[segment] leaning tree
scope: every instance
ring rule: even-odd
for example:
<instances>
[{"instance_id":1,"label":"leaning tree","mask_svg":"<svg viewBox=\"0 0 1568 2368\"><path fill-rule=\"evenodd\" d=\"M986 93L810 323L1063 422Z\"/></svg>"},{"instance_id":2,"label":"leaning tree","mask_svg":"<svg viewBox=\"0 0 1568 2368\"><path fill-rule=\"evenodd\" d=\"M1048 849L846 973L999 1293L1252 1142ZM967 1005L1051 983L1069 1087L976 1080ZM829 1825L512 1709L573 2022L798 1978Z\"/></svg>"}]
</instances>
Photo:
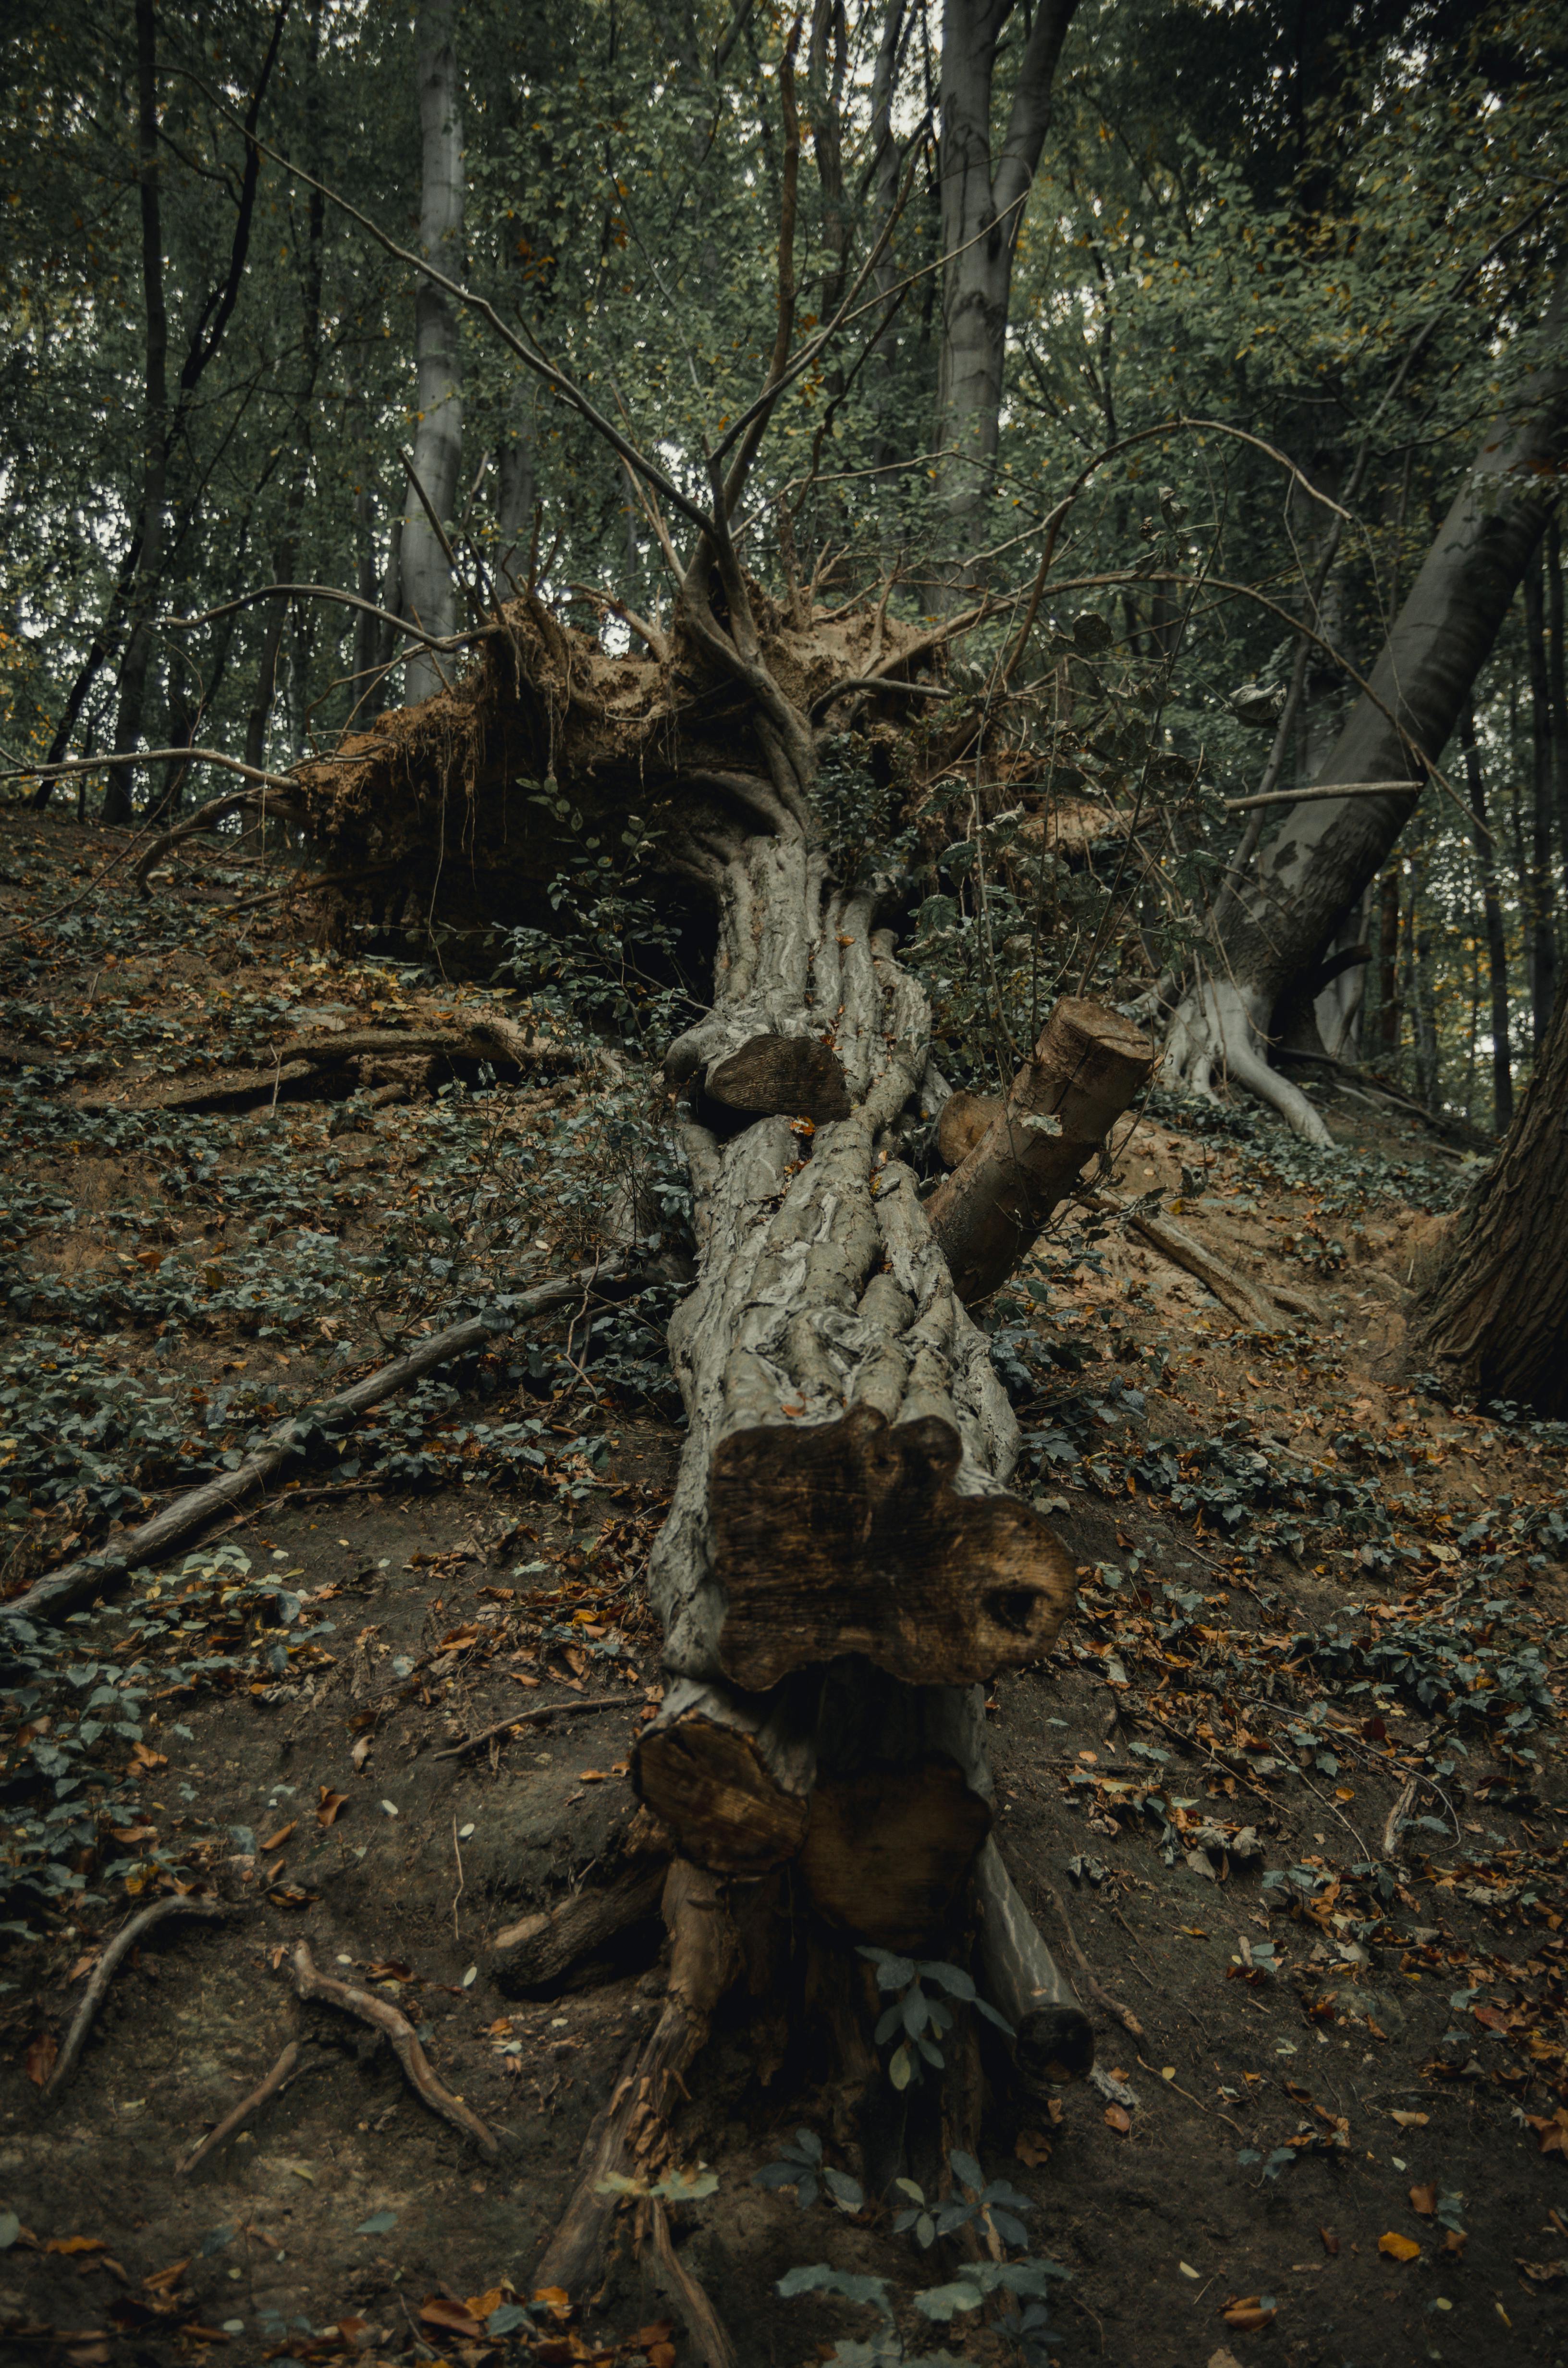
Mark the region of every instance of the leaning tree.
<instances>
[{"instance_id":1,"label":"leaning tree","mask_svg":"<svg viewBox=\"0 0 1568 2368\"><path fill-rule=\"evenodd\" d=\"M1267 1063L1287 998L1301 994L1389 855L1438 764L1538 542L1554 501L1568 420L1568 369L1561 351L1568 292L1560 282L1544 325L1540 353L1485 435L1355 705L1310 791L1277 792L1261 803L1228 870L1194 975L1186 984L1169 1020L1166 1076L1204 1092L1224 1073L1276 1106L1297 1131L1318 1143L1330 1140L1321 1118L1299 1089ZM1266 845L1259 844L1277 810L1283 817Z\"/></svg>"}]
</instances>

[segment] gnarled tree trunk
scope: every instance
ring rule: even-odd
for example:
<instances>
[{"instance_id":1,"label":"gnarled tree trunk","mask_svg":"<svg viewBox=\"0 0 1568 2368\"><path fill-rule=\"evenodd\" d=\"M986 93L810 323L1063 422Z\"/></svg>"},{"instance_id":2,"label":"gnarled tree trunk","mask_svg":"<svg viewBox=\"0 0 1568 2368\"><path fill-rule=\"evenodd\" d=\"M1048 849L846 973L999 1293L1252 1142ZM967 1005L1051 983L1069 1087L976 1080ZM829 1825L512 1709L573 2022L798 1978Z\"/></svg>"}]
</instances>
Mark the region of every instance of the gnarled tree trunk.
<instances>
[{"instance_id":1,"label":"gnarled tree trunk","mask_svg":"<svg viewBox=\"0 0 1568 2368\"><path fill-rule=\"evenodd\" d=\"M1568 1417L1568 996L1560 998L1532 1079L1495 1162L1483 1175L1454 1224L1449 1253L1420 1307L1409 1341L1415 1365L1444 1371L1480 1396L1518 1401L1551 1417Z\"/></svg>"},{"instance_id":2,"label":"gnarled tree trunk","mask_svg":"<svg viewBox=\"0 0 1568 2368\"><path fill-rule=\"evenodd\" d=\"M1568 370L1556 351L1564 314L1564 289L1560 286L1546 327L1544 359L1487 435L1395 621L1371 676L1315 783L1410 782L1438 760L1531 557L1554 496L1558 459L1568 425ZM1269 1066L1267 1051L1278 1008L1297 981L1313 969L1386 860L1421 792L1394 786L1387 794L1317 799L1290 806L1251 877L1233 886L1217 928L1218 941L1175 1009L1169 1028L1167 1076L1206 1092L1224 1072L1280 1110L1301 1134L1326 1144L1328 1130L1301 1092Z\"/></svg>"}]
</instances>

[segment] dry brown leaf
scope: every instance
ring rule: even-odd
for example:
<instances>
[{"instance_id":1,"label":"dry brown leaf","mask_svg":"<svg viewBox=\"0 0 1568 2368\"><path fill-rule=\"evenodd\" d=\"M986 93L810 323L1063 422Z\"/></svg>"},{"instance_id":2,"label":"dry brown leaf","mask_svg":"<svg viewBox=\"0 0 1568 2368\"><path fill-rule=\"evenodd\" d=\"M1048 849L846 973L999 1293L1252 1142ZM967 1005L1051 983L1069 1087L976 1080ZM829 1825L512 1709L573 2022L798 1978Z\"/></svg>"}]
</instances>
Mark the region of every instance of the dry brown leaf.
<instances>
[{"instance_id":1,"label":"dry brown leaf","mask_svg":"<svg viewBox=\"0 0 1568 2368\"><path fill-rule=\"evenodd\" d=\"M1275 2307L1265 2308L1259 2296L1251 2296L1225 2306L1221 2314L1225 2324L1239 2331L1247 2332L1258 2331L1271 2324L1278 2314Z\"/></svg>"},{"instance_id":2,"label":"dry brown leaf","mask_svg":"<svg viewBox=\"0 0 1568 2368\"><path fill-rule=\"evenodd\" d=\"M146 2289L155 2291L169 2291L177 2285L189 2264L190 2257L186 2257L161 2271L148 2275L142 2282Z\"/></svg>"},{"instance_id":3,"label":"dry brown leaf","mask_svg":"<svg viewBox=\"0 0 1568 2368\"><path fill-rule=\"evenodd\" d=\"M1052 2150L1051 2142L1039 2133L1032 2130L1024 2130L1019 2133L1016 2142L1015 2152L1017 2158L1029 2168L1042 2167L1050 2159Z\"/></svg>"},{"instance_id":4,"label":"dry brown leaf","mask_svg":"<svg viewBox=\"0 0 1568 2368\"><path fill-rule=\"evenodd\" d=\"M67 2256L105 2250L105 2239L83 2236L73 2236L44 2240L41 2249L46 2253Z\"/></svg>"},{"instance_id":5,"label":"dry brown leaf","mask_svg":"<svg viewBox=\"0 0 1568 2368\"><path fill-rule=\"evenodd\" d=\"M1437 2190L1433 2184L1413 2185L1409 2191L1409 2197L1412 2207L1416 2214L1423 2216L1434 2216L1437 2209Z\"/></svg>"},{"instance_id":6,"label":"dry brown leaf","mask_svg":"<svg viewBox=\"0 0 1568 2368\"><path fill-rule=\"evenodd\" d=\"M28 2045L26 2059L26 2067L28 2078L36 2086L41 2088L48 2079L58 2053L58 2043L52 2032L43 2031L36 2034Z\"/></svg>"},{"instance_id":7,"label":"dry brown leaf","mask_svg":"<svg viewBox=\"0 0 1568 2368\"><path fill-rule=\"evenodd\" d=\"M1332 2258L1340 2255L1340 2241L1335 2231L1324 2226L1319 2232L1321 2240L1326 2254Z\"/></svg>"},{"instance_id":8,"label":"dry brown leaf","mask_svg":"<svg viewBox=\"0 0 1568 2368\"><path fill-rule=\"evenodd\" d=\"M324 1830L332 1826L350 1797L346 1793L336 1793L323 1785L320 1789L320 1797L315 1814L319 1824Z\"/></svg>"},{"instance_id":9,"label":"dry brown leaf","mask_svg":"<svg viewBox=\"0 0 1568 2368\"><path fill-rule=\"evenodd\" d=\"M1391 2231L1380 2237L1378 2248L1381 2253L1402 2262L1408 2262L1419 2255L1421 2248L1418 2242L1400 2232Z\"/></svg>"},{"instance_id":10,"label":"dry brown leaf","mask_svg":"<svg viewBox=\"0 0 1568 2368\"><path fill-rule=\"evenodd\" d=\"M487 2291L482 2294L466 2299L464 2306L472 2319L483 2321L488 2318L493 2312L501 2307L506 2297L504 2290L498 2287Z\"/></svg>"},{"instance_id":11,"label":"dry brown leaf","mask_svg":"<svg viewBox=\"0 0 1568 2368\"><path fill-rule=\"evenodd\" d=\"M357 1770L362 1770L373 1745L373 1737L369 1733L360 1736L352 1747L350 1756L352 1764Z\"/></svg>"},{"instance_id":12,"label":"dry brown leaf","mask_svg":"<svg viewBox=\"0 0 1568 2368\"><path fill-rule=\"evenodd\" d=\"M1392 2110L1392 2117L1401 2128L1421 2127L1429 2124L1429 2116L1426 2112L1399 2110Z\"/></svg>"},{"instance_id":13,"label":"dry brown leaf","mask_svg":"<svg viewBox=\"0 0 1568 2368\"><path fill-rule=\"evenodd\" d=\"M608 1771L590 1769L579 1772L578 1782L594 1782L608 1781Z\"/></svg>"},{"instance_id":14,"label":"dry brown leaf","mask_svg":"<svg viewBox=\"0 0 1568 2368\"><path fill-rule=\"evenodd\" d=\"M469 2340L480 2340L485 2333L483 2326L472 2317L465 2305L441 2295L434 2295L426 2298L420 2307L419 2317L422 2323L437 2328Z\"/></svg>"},{"instance_id":15,"label":"dry brown leaf","mask_svg":"<svg viewBox=\"0 0 1568 2368\"><path fill-rule=\"evenodd\" d=\"M1105 2109L1104 2119L1108 2125L1123 2135L1130 2134L1131 2126L1131 2117L1125 2109L1118 2104L1111 2104Z\"/></svg>"},{"instance_id":16,"label":"dry brown leaf","mask_svg":"<svg viewBox=\"0 0 1568 2368\"><path fill-rule=\"evenodd\" d=\"M259 1846L261 1853L269 1853L281 1848L295 1832L298 1820L292 1820L264 1839Z\"/></svg>"}]
</instances>

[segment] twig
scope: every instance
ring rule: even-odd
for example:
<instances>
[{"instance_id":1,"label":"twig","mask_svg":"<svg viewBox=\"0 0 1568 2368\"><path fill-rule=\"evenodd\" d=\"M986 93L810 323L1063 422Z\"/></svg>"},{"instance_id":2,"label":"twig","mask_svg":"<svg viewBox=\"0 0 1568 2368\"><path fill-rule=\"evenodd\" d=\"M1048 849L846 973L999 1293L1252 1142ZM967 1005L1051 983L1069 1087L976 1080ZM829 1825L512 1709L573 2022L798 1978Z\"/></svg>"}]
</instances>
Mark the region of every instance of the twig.
<instances>
[{"instance_id":1,"label":"twig","mask_svg":"<svg viewBox=\"0 0 1568 2368\"><path fill-rule=\"evenodd\" d=\"M328 1423L351 1420L437 1366L505 1338L528 1319L574 1298L583 1288L585 1270L550 1279L523 1293L504 1312L492 1309L432 1334L398 1360L278 1427L261 1449L235 1470L183 1495L153 1520L125 1533L111 1545L40 1578L20 1597L0 1606L0 1618L56 1617L111 1586L134 1565L161 1557L232 1503L254 1492L294 1456L302 1455L311 1440ZM624 1270L619 1264L598 1269L602 1277Z\"/></svg>"},{"instance_id":2,"label":"twig","mask_svg":"<svg viewBox=\"0 0 1568 2368\"><path fill-rule=\"evenodd\" d=\"M435 2076L414 2028L396 2008L353 1986L318 1972L306 1941L297 1943L292 1959L294 1985L301 1998L328 2002L365 2021L388 2038L411 2086L428 2107L475 2143L492 2159L499 2153L498 2142L488 2127L461 2100L448 2090Z\"/></svg>"},{"instance_id":3,"label":"twig","mask_svg":"<svg viewBox=\"0 0 1568 2368\"><path fill-rule=\"evenodd\" d=\"M1143 2040L1146 2035L1142 2025L1134 2013L1111 1997L1096 1977L1078 1941L1062 1898L1052 1884L1036 1868L1035 1880L1051 1901L1085 1983L1095 2001L1137 2040Z\"/></svg>"},{"instance_id":4,"label":"twig","mask_svg":"<svg viewBox=\"0 0 1568 2368\"><path fill-rule=\"evenodd\" d=\"M459 1903L466 1888L466 1879L462 1863L456 1816L452 1819L452 1835L459 1881L451 1907L451 1912L455 1942L460 1940L458 1911Z\"/></svg>"},{"instance_id":5,"label":"twig","mask_svg":"<svg viewBox=\"0 0 1568 2368\"><path fill-rule=\"evenodd\" d=\"M1322 782L1286 791L1277 791L1223 801L1227 812L1238 813L1266 807L1335 799L1342 797L1409 792L1424 788L1424 780L1389 780L1348 783Z\"/></svg>"},{"instance_id":6,"label":"twig","mask_svg":"<svg viewBox=\"0 0 1568 2368\"><path fill-rule=\"evenodd\" d=\"M557 1714L573 1714L620 1708L630 1711L641 1706L624 1695L608 1695L526 1707L435 1756L437 1760L459 1757L522 1725L534 1724Z\"/></svg>"},{"instance_id":7,"label":"twig","mask_svg":"<svg viewBox=\"0 0 1568 2368\"><path fill-rule=\"evenodd\" d=\"M182 1914L215 1921L239 1912L228 1904L199 1901L184 1896L170 1896L156 1901L134 1916L107 1945L95 1969L41 2096L41 2102L51 2102L68 2082L114 1975L123 1959L149 1930L174 1915Z\"/></svg>"},{"instance_id":8,"label":"twig","mask_svg":"<svg viewBox=\"0 0 1568 2368\"><path fill-rule=\"evenodd\" d=\"M1162 2090L1174 2090L1207 2116L1222 2120L1244 2139L1245 2134L1232 2117L1216 2109L1207 2106L1191 2092L1185 2089L1173 2078L1167 2079L1154 2067L1140 2055L1138 2059L1141 2067L1159 2080Z\"/></svg>"},{"instance_id":9,"label":"twig","mask_svg":"<svg viewBox=\"0 0 1568 2368\"><path fill-rule=\"evenodd\" d=\"M259 2085L224 2117L176 2169L176 2177L186 2178L223 2146L261 2107L286 2086L300 2066L301 2042L290 2039Z\"/></svg>"},{"instance_id":10,"label":"twig","mask_svg":"<svg viewBox=\"0 0 1568 2368\"><path fill-rule=\"evenodd\" d=\"M675 2291L694 2345L708 2368L734 2368L735 2355L709 2296L680 2260L674 2245L665 2202L655 2197L652 2206L652 2230L655 2250Z\"/></svg>"},{"instance_id":11,"label":"twig","mask_svg":"<svg viewBox=\"0 0 1568 2368\"><path fill-rule=\"evenodd\" d=\"M1398 1853L1400 1829L1412 1815L1420 1792L1420 1778L1410 1777L1388 1814L1381 1839L1381 1856L1386 1861L1392 1861Z\"/></svg>"}]
</instances>

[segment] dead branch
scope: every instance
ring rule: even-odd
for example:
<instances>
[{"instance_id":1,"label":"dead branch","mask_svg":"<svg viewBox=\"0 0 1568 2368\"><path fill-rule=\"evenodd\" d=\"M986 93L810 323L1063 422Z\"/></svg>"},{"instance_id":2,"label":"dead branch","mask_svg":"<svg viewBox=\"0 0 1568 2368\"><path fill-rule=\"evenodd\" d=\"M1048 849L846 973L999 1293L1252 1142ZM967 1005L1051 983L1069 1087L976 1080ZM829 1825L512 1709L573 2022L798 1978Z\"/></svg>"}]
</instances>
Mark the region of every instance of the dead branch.
<instances>
[{"instance_id":1,"label":"dead branch","mask_svg":"<svg viewBox=\"0 0 1568 2368\"><path fill-rule=\"evenodd\" d=\"M397 2009L354 1986L318 1972L307 1942L301 1940L295 1947L292 1963L294 1985L301 1999L325 2002L358 2017L388 2038L409 2084L430 2109L472 2140L487 2157L494 2158L500 2152L498 2141L484 2123L459 2098L447 2089L434 2074L413 2026Z\"/></svg>"},{"instance_id":2,"label":"dead branch","mask_svg":"<svg viewBox=\"0 0 1568 2368\"><path fill-rule=\"evenodd\" d=\"M966 1306L984 1298L1001 1283L1031 1246L1055 1206L1067 1196L1115 1120L1125 1110L1151 1073L1156 1055L1153 1042L1114 1012L1082 997L1063 998L1050 1016L1030 1060L1018 1073L1004 1107L958 1169L943 1179L926 1205L931 1230L952 1272L954 1286Z\"/></svg>"},{"instance_id":3,"label":"dead branch","mask_svg":"<svg viewBox=\"0 0 1568 2368\"><path fill-rule=\"evenodd\" d=\"M1146 2035L1143 2027L1134 2012L1112 1997L1100 1984L1078 1941L1062 1896L1048 1879L1037 1872L1034 1880L1047 1895L1054 1907L1085 1986L1095 2001L1108 2014L1122 2025L1134 2039L1142 2042Z\"/></svg>"},{"instance_id":4,"label":"dead branch","mask_svg":"<svg viewBox=\"0 0 1568 2368\"><path fill-rule=\"evenodd\" d=\"M332 1073L350 1060L443 1056L502 1062L522 1070L558 1075L579 1069L591 1058L566 1045L529 1039L517 1023L497 1013L469 1018L464 1025L430 1029L364 1029L287 1040L276 1049L281 1067L221 1071L168 1080L143 1096L136 1108L182 1110L217 1100L240 1100L308 1079L324 1087ZM83 1097L78 1106L85 1110L121 1107L119 1094L100 1093ZM137 1081L120 1079L120 1090Z\"/></svg>"},{"instance_id":5,"label":"dead branch","mask_svg":"<svg viewBox=\"0 0 1568 2368\"><path fill-rule=\"evenodd\" d=\"M106 1946L94 1971L41 2095L42 2103L51 2102L68 2083L119 1964L149 1931L174 1915L186 1915L210 1921L227 1918L241 1911L227 1903L200 1901L183 1896L161 1898L132 1917Z\"/></svg>"},{"instance_id":6,"label":"dead branch","mask_svg":"<svg viewBox=\"0 0 1568 2368\"><path fill-rule=\"evenodd\" d=\"M302 2046L299 2040L289 2041L260 2084L228 2113L199 2144L184 2162L176 2166L176 2177L187 2178L236 2135L259 2109L288 2084L300 2066Z\"/></svg>"},{"instance_id":7,"label":"dead branch","mask_svg":"<svg viewBox=\"0 0 1568 2368\"><path fill-rule=\"evenodd\" d=\"M492 1309L435 1332L399 1360L282 1425L245 1463L179 1497L158 1515L99 1550L43 1577L20 1596L0 1606L0 1618L54 1618L109 1588L135 1565L155 1560L205 1525L217 1513L254 1492L292 1459L302 1456L325 1425L352 1419L443 1363L501 1340L534 1316L568 1303L603 1281L622 1278L628 1268L619 1258L537 1284L504 1311Z\"/></svg>"},{"instance_id":8,"label":"dead branch","mask_svg":"<svg viewBox=\"0 0 1568 2368\"><path fill-rule=\"evenodd\" d=\"M623 1694L591 1697L524 1708L434 1757L438 1759L462 1757L497 1736L510 1733L521 1725L537 1724L557 1715L574 1715L619 1708L631 1713L642 1706L634 1696Z\"/></svg>"}]
</instances>

